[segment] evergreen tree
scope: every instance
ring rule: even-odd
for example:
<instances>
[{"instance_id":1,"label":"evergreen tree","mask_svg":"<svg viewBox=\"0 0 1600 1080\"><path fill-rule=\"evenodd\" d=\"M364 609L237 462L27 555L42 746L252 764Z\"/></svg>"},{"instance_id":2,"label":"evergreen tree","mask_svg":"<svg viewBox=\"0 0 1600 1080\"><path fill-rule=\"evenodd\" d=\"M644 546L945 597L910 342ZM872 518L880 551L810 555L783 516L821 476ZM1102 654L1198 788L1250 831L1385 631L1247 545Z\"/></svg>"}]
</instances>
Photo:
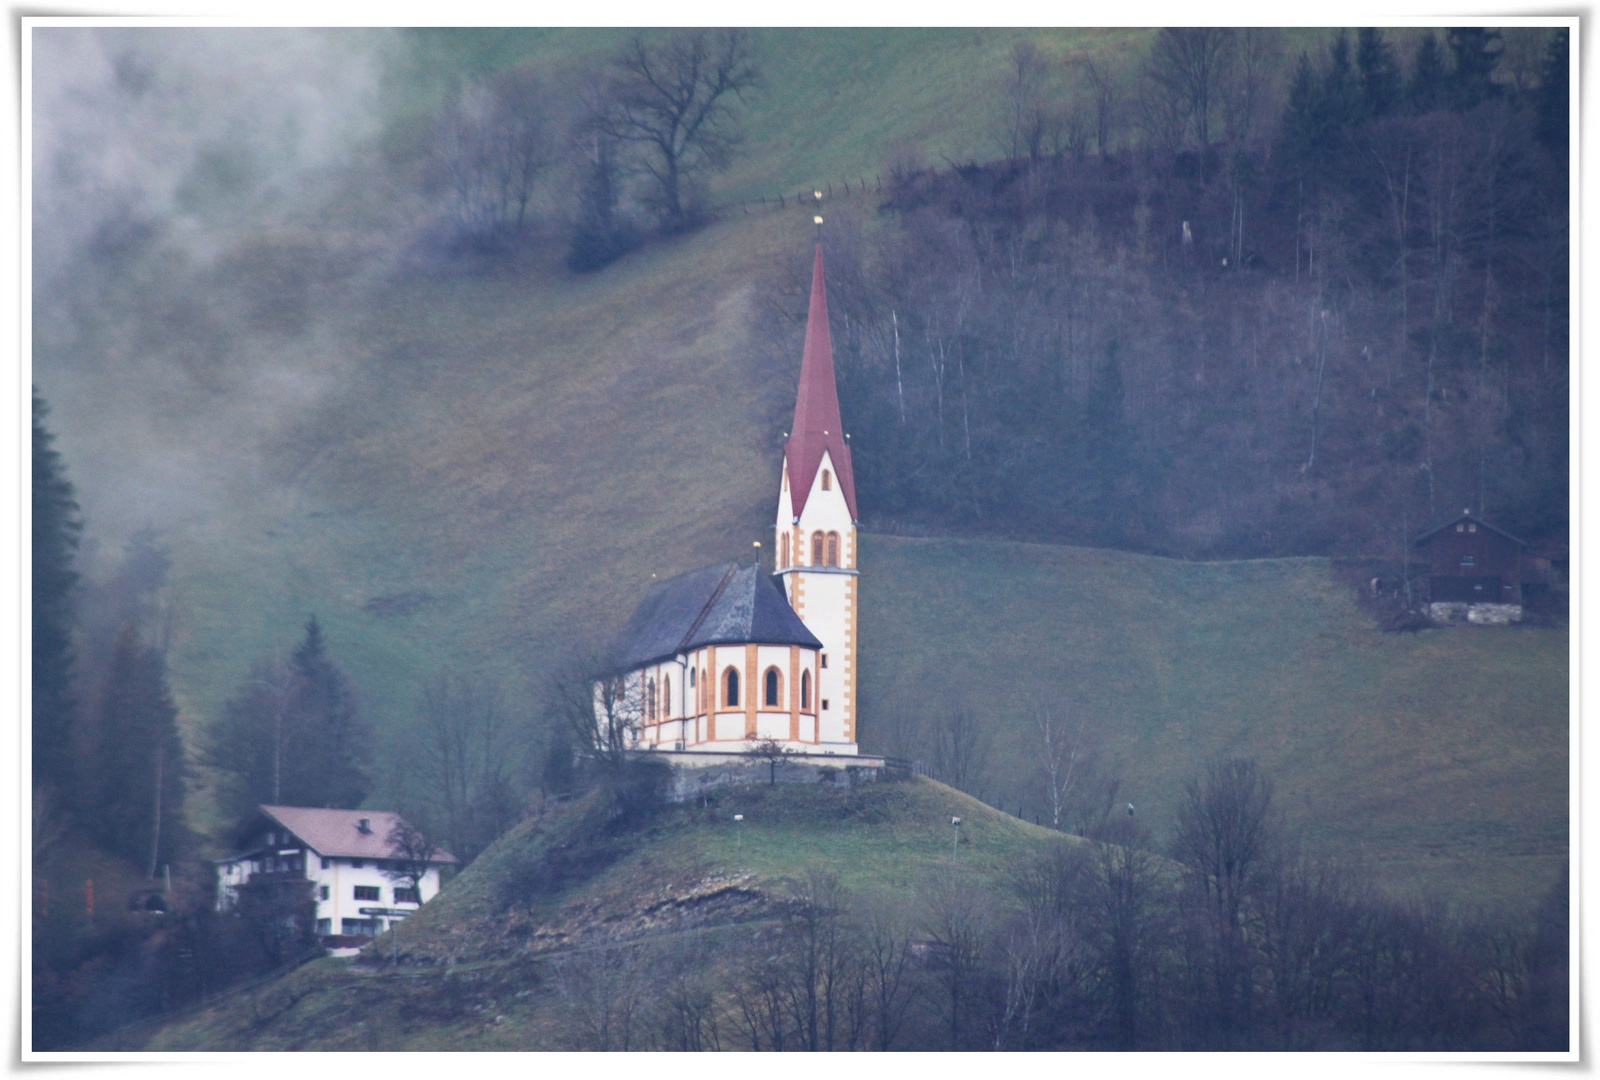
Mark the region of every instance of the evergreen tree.
<instances>
[{"instance_id":1,"label":"evergreen tree","mask_svg":"<svg viewBox=\"0 0 1600 1080\"><path fill-rule=\"evenodd\" d=\"M185 765L175 706L168 688L164 654L143 641L136 623L129 622L116 639L95 716L87 770L84 777L86 821L105 849L141 862L153 875L162 862L171 862L184 845L183 788Z\"/></svg>"},{"instance_id":2,"label":"evergreen tree","mask_svg":"<svg viewBox=\"0 0 1600 1080\"><path fill-rule=\"evenodd\" d=\"M1569 139L1569 80L1570 76L1569 45L1570 30L1561 27L1552 35L1540 64L1539 84L1534 96L1536 115L1536 134L1539 140L1557 154L1566 156Z\"/></svg>"},{"instance_id":3,"label":"evergreen tree","mask_svg":"<svg viewBox=\"0 0 1600 1080\"><path fill-rule=\"evenodd\" d=\"M1469 110L1484 101L1499 95L1501 88L1491 77L1498 60L1502 43L1499 31L1483 28L1458 27L1448 30L1447 39L1454 63L1447 82L1448 100L1452 108L1461 111Z\"/></svg>"},{"instance_id":4,"label":"evergreen tree","mask_svg":"<svg viewBox=\"0 0 1600 1080\"><path fill-rule=\"evenodd\" d=\"M347 678L328 655L320 626L314 617L307 624L306 635L287 662L257 664L210 732L205 762L227 775L222 808L232 818L243 818L259 804L354 808L364 799L369 785L365 765L369 740Z\"/></svg>"},{"instance_id":5,"label":"evergreen tree","mask_svg":"<svg viewBox=\"0 0 1600 1080\"><path fill-rule=\"evenodd\" d=\"M1424 114L1441 108L1445 105L1446 79L1446 67L1443 53L1435 36L1430 32L1424 36L1416 51L1411 79L1407 87L1406 97L1411 111L1418 114Z\"/></svg>"},{"instance_id":6,"label":"evergreen tree","mask_svg":"<svg viewBox=\"0 0 1600 1080\"><path fill-rule=\"evenodd\" d=\"M1401 77L1392 47L1385 40L1381 30L1374 28L1363 28L1358 32L1357 59L1361 90L1361 114L1368 119L1385 116L1394 111L1400 100L1402 90Z\"/></svg>"},{"instance_id":7,"label":"evergreen tree","mask_svg":"<svg viewBox=\"0 0 1600 1080\"><path fill-rule=\"evenodd\" d=\"M59 453L53 447L53 435L43 426L49 408L35 390L32 400L32 758L33 780L68 790L72 782L76 708L72 688L74 658L72 640L74 590L79 579L73 565L81 530L78 508Z\"/></svg>"}]
</instances>

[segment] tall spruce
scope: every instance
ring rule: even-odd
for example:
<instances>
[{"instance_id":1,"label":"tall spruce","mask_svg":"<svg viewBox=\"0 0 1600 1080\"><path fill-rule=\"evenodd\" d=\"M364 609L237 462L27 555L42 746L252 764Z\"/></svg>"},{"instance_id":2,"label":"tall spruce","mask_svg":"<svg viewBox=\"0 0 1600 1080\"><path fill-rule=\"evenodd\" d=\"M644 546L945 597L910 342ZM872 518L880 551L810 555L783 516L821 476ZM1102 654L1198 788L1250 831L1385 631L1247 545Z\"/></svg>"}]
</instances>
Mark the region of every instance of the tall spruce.
<instances>
[{"instance_id":1,"label":"tall spruce","mask_svg":"<svg viewBox=\"0 0 1600 1080\"><path fill-rule=\"evenodd\" d=\"M230 818L244 818L259 804L355 808L368 791L367 750L370 740L348 679L329 655L319 622L312 617L303 638L287 661L257 663L211 729L205 750L205 763L223 774L222 809Z\"/></svg>"},{"instance_id":2,"label":"tall spruce","mask_svg":"<svg viewBox=\"0 0 1600 1080\"><path fill-rule=\"evenodd\" d=\"M1443 107L1445 103L1447 71L1444 54L1435 35L1429 31L1416 48L1411 77L1407 85L1406 97L1411 112L1418 114L1433 112Z\"/></svg>"},{"instance_id":3,"label":"tall spruce","mask_svg":"<svg viewBox=\"0 0 1600 1080\"><path fill-rule=\"evenodd\" d=\"M72 484L67 480L64 462L53 446L54 437L43 423L50 409L35 389L32 399L32 758L33 780L67 790L72 785L76 708L72 687L74 663L72 632L74 621L74 594L78 579L74 564L82 526Z\"/></svg>"},{"instance_id":4,"label":"tall spruce","mask_svg":"<svg viewBox=\"0 0 1600 1080\"><path fill-rule=\"evenodd\" d=\"M1358 33L1356 61L1360 79L1361 95L1361 112L1364 118L1372 119L1385 116L1393 112L1399 104L1403 88L1399 68L1392 48L1385 39L1381 30L1374 28L1361 28Z\"/></svg>"},{"instance_id":5,"label":"tall spruce","mask_svg":"<svg viewBox=\"0 0 1600 1080\"><path fill-rule=\"evenodd\" d=\"M1457 27L1448 30L1447 39L1453 62L1447 83L1449 104L1456 110L1466 111L1489 99L1499 96L1501 88L1492 78L1502 47L1500 31L1485 28Z\"/></svg>"},{"instance_id":6,"label":"tall spruce","mask_svg":"<svg viewBox=\"0 0 1600 1080\"><path fill-rule=\"evenodd\" d=\"M85 815L87 827L106 849L139 862L151 875L179 855L184 845L183 797L186 768L176 711L168 685L163 651L145 642L137 624L129 621L116 638L95 712L89 751L89 766L82 781L86 797Z\"/></svg>"}]
</instances>

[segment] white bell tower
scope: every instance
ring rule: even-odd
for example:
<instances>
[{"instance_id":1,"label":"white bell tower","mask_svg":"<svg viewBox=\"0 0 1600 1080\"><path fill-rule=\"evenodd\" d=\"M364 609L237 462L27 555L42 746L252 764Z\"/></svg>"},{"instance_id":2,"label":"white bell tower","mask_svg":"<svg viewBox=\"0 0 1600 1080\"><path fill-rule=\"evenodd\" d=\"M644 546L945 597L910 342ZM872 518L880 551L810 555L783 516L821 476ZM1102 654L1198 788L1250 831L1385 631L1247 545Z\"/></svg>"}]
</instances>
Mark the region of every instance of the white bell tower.
<instances>
[{"instance_id":1,"label":"white bell tower","mask_svg":"<svg viewBox=\"0 0 1600 1080\"><path fill-rule=\"evenodd\" d=\"M819 751L846 754L858 753L856 698L858 669L857 622L859 603L856 509L849 444L842 431L832 357L825 290L822 247L816 247L809 313L793 426L785 450L775 530L774 565L792 607L810 631L823 643L815 685Z\"/></svg>"}]
</instances>

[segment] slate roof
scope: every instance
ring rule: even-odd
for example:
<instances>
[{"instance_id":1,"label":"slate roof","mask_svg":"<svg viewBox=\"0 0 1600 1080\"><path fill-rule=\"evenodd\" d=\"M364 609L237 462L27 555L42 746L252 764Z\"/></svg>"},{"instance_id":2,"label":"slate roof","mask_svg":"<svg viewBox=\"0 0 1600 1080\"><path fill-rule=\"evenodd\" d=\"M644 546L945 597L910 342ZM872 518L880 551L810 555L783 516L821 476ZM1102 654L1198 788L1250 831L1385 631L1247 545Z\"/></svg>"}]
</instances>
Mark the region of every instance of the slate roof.
<instances>
[{"instance_id":1,"label":"slate roof","mask_svg":"<svg viewBox=\"0 0 1600 1080\"><path fill-rule=\"evenodd\" d=\"M759 566L723 563L687 573L654 585L611 645L611 668L617 672L625 672L708 644L792 644L819 649L823 646L796 615L779 586Z\"/></svg>"},{"instance_id":2,"label":"slate roof","mask_svg":"<svg viewBox=\"0 0 1600 1080\"><path fill-rule=\"evenodd\" d=\"M843 436L832 355L824 275L822 246L818 244L815 252L812 287L796 405L790 436L785 446L785 459L789 474L793 514L797 521L806 503L825 451L829 454L852 521L858 519L849 444Z\"/></svg>"},{"instance_id":3,"label":"slate roof","mask_svg":"<svg viewBox=\"0 0 1600 1080\"><path fill-rule=\"evenodd\" d=\"M387 859L394 857L387 840L390 830L402 819L398 813L386 811L330 809L263 805L258 808L263 815L281 825L316 853L328 857ZM439 851L431 862L453 863L459 861L448 852ZM368 818L370 832L360 832L359 821Z\"/></svg>"},{"instance_id":4,"label":"slate roof","mask_svg":"<svg viewBox=\"0 0 1600 1080\"><path fill-rule=\"evenodd\" d=\"M1476 517L1470 513L1464 513L1418 536L1412 543L1419 545L1441 532L1460 522L1472 522L1517 544L1526 547L1526 542Z\"/></svg>"}]
</instances>

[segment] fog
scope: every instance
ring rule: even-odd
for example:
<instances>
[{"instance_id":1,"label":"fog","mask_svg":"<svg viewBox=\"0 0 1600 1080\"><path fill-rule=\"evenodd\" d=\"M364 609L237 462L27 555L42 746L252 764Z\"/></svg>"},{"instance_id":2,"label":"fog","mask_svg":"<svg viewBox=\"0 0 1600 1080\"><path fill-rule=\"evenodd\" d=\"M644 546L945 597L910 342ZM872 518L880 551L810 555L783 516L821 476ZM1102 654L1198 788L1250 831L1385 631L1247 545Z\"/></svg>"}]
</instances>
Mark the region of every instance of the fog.
<instances>
[{"instance_id":1,"label":"fog","mask_svg":"<svg viewBox=\"0 0 1600 1080\"><path fill-rule=\"evenodd\" d=\"M407 48L393 31L265 29L45 28L33 32L32 137L35 382L45 396L91 533L113 539L149 523L159 528L203 521L236 501L252 504L260 481L275 476L274 452L348 374L347 352L327 317L346 292L390 267L404 214L379 165L378 140L395 111L385 93L386 79Z\"/></svg>"}]
</instances>

